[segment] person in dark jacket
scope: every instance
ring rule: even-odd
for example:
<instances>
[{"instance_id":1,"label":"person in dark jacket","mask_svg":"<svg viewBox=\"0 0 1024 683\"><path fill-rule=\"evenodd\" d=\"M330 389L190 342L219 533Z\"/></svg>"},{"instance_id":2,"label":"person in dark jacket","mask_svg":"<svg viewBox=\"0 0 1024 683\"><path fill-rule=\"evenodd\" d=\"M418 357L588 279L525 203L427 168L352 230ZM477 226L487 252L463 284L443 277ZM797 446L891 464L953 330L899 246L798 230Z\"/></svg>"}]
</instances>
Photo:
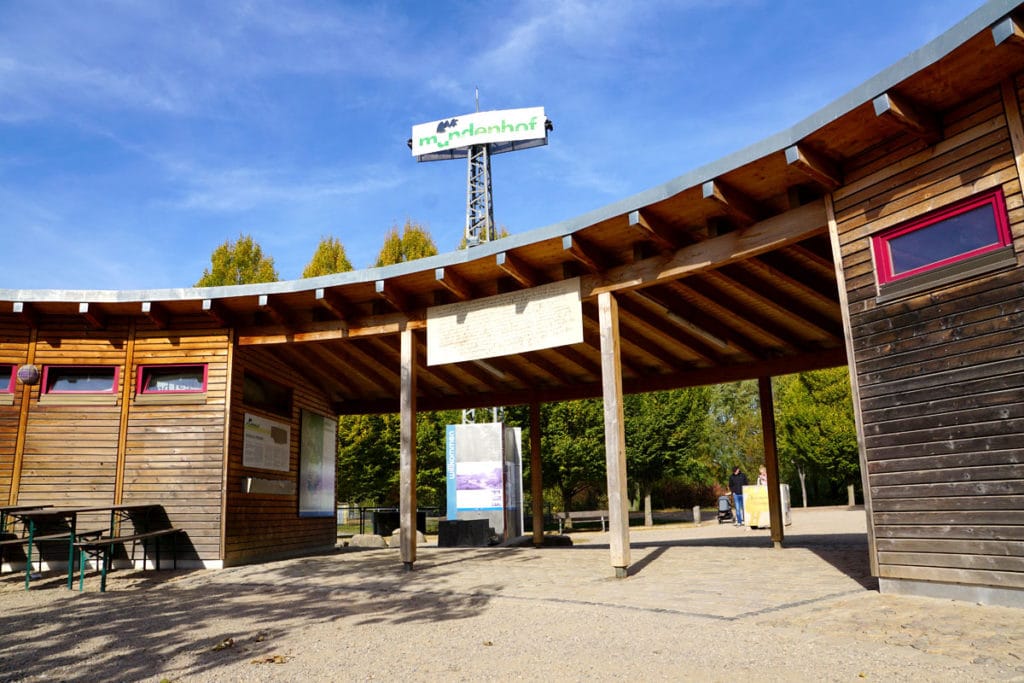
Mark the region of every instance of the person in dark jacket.
<instances>
[{"instance_id":1,"label":"person in dark jacket","mask_svg":"<svg viewBox=\"0 0 1024 683\"><path fill-rule=\"evenodd\" d=\"M743 486L749 484L748 479L739 466L733 468L733 472L729 479L729 488L733 495L735 524L741 527L744 523L743 496Z\"/></svg>"}]
</instances>

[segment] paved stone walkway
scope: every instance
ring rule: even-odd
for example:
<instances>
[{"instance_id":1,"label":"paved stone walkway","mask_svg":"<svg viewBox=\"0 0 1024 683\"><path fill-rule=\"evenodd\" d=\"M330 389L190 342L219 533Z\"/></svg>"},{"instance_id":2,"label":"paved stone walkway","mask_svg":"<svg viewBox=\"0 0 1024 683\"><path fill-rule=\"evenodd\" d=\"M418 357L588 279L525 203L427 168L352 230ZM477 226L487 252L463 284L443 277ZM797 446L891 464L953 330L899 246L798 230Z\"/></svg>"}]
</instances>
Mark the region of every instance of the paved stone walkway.
<instances>
[{"instance_id":1,"label":"paved stone walkway","mask_svg":"<svg viewBox=\"0 0 1024 683\"><path fill-rule=\"evenodd\" d=\"M785 549L770 548L768 532L706 522L701 526L673 525L631 530L632 563L628 578L614 579L605 534L574 532L574 547L516 548L420 548L414 572L404 572L396 550L341 550L332 554L213 571L115 572L105 595L90 581L85 594L67 592L58 578L45 579L26 594L10 574L0 578L0 680L150 680L154 681L329 680L445 681L790 680L1024 680L1024 610L924 598L879 595L868 567L863 511L832 509L794 510Z\"/></svg>"}]
</instances>

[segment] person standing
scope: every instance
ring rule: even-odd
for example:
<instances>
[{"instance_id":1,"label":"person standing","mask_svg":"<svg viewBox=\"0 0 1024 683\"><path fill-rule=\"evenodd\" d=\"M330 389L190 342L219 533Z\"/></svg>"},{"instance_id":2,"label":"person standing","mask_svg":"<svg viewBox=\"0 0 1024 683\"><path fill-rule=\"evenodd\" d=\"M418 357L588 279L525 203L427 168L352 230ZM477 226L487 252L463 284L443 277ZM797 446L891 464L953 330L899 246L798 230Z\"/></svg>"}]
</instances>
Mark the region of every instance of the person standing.
<instances>
[{"instance_id":1,"label":"person standing","mask_svg":"<svg viewBox=\"0 0 1024 683\"><path fill-rule=\"evenodd\" d=\"M768 482L766 468L764 465L760 465L759 472L757 480L757 485L762 485L766 486Z\"/></svg>"},{"instance_id":2,"label":"person standing","mask_svg":"<svg viewBox=\"0 0 1024 683\"><path fill-rule=\"evenodd\" d=\"M729 488L733 495L735 522L736 526L742 526L744 522L743 497L743 486L749 484L748 479L739 466L735 466L732 474L729 479Z\"/></svg>"}]
</instances>

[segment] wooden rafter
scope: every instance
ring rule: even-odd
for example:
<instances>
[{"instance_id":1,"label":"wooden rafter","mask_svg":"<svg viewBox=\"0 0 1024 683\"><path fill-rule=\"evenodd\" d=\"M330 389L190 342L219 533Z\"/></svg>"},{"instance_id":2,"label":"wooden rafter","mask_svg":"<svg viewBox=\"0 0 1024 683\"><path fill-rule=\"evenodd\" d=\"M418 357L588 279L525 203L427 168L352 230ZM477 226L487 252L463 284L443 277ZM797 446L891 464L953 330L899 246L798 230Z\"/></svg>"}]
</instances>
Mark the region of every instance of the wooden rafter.
<instances>
[{"instance_id":1,"label":"wooden rafter","mask_svg":"<svg viewBox=\"0 0 1024 683\"><path fill-rule=\"evenodd\" d=\"M840 186L842 179L841 173L837 165L823 155L819 154L805 145L797 144L785 149L786 163L830 192Z\"/></svg>"},{"instance_id":2,"label":"wooden rafter","mask_svg":"<svg viewBox=\"0 0 1024 683\"><path fill-rule=\"evenodd\" d=\"M687 301L720 320L729 327L760 347L765 347L790 353L796 350L789 340L789 332L729 294L714 286L712 278L704 279L692 278L685 281L670 284L669 289L677 293ZM751 343L746 343L745 348L753 348ZM758 355L764 357L764 352L759 350Z\"/></svg>"},{"instance_id":3,"label":"wooden rafter","mask_svg":"<svg viewBox=\"0 0 1024 683\"><path fill-rule=\"evenodd\" d=\"M628 214L628 222L630 226L638 230L648 240L654 243L662 253L671 253L676 251L680 245L676 239L672 237L670 231L657 221L644 212L634 210Z\"/></svg>"},{"instance_id":4,"label":"wooden rafter","mask_svg":"<svg viewBox=\"0 0 1024 683\"><path fill-rule=\"evenodd\" d=\"M328 311L336 318L343 321L346 321L356 317L352 306L346 302L343 298L334 291L323 288L317 288L314 293L314 297L317 302L324 309Z\"/></svg>"},{"instance_id":5,"label":"wooden rafter","mask_svg":"<svg viewBox=\"0 0 1024 683\"><path fill-rule=\"evenodd\" d=\"M222 302L214 299L203 299L201 306L201 310L207 315L219 324L223 326L231 326L232 323L230 314Z\"/></svg>"},{"instance_id":6,"label":"wooden rafter","mask_svg":"<svg viewBox=\"0 0 1024 683\"><path fill-rule=\"evenodd\" d=\"M686 349L690 362L695 361L705 365L709 365L723 361L723 356L709 345L698 338L691 337L683 340L675 329L661 317L653 317L635 303L627 300L625 294L619 297L619 309L621 334L647 341L649 351L662 358L676 358L680 356L679 347ZM676 362L665 366L680 369L688 364ZM673 351L669 346L676 347Z\"/></svg>"},{"instance_id":7,"label":"wooden rafter","mask_svg":"<svg viewBox=\"0 0 1024 683\"><path fill-rule=\"evenodd\" d=\"M37 327L38 323L38 318L32 305L32 304L24 302L12 302L12 312L16 315L29 327Z\"/></svg>"},{"instance_id":8,"label":"wooden rafter","mask_svg":"<svg viewBox=\"0 0 1024 683\"><path fill-rule=\"evenodd\" d=\"M284 306L279 300L267 294L263 294L258 296L258 305L260 309L268 313L275 322L288 328L294 327L292 319L291 311Z\"/></svg>"},{"instance_id":9,"label":"wooden rafter","mask_svg":"<svg viewBox=\"0 0 1024 683\"><path fill-rule=\"evenodd\" d=\"M318 368L318 372L329 377L331 382L340 387L339 393L343 396L342 401L359 395L360 389L357 383L351 380L349 370L339 362L338 357L331 352L324 344L294 344L293 347L302 355L308 359L313 366Z\"/></svg>"},{"instance_id":10,"label":"wooden rafter","mask_svg":"<svg viewBox=\"0 0 1024 683\"><path fill-rule=\"evenodd\" d=\"M501 252L496 255L496 265L525 288L529 288L537 286L541 284L543 280L539 273L533 268L521 259L509 252Z\"/></svg>"},{"instance_id":11,"label":"wooden rafter","mask_svg":"<svg viewBox=\"0 0 1024 683\"><path fill-rule=\"evenodd\" d=\"M594 246L578 235L565 235L562 240L563 249L567 252L578 262L593 273L598 273L606 269L610 260Z\"/></svg>"},{"instance_id":12,"label":"wooden rafter","mask_svg":"<svg viewBox=\"0 0 1024 683\"><path fill-rule=\"evenodd\" d=\"M384 280L377 280L375 283L375 291L378 295L395 309L406 314L411 308L408 299L407 294L401 290L395 283Z\"/></svg>"},{"instance_id":13,"label":"wooden rafter","mask_svg":"<svg viewBox=\"0 0 1024 683\"><path fill-rule=\"evenodd\" d=\"M749 343L749 339L739 334L736 330L721 323L721 315L708 314L680 296L670 287L654 288L632 293L665 312L654 319L661 325L666 327L665 334L677 337L679 327L683 326L689 338L699 338L710 343L706 356L716 356L721 360L725 355L725 350L752 358L760 357L759 352ZM620 297L620 308L635 307L627 298Z\"/></svg>"},{"instance_id":14,"label":"wooden rafter","mask_svg":"<svg viewBox=\"0 0 1024 683\"><path fill-rule=\"evenodd\" d=\"M166 309L156 302L142 302L140 310L143 315L158 329L166 329L169 325L169 315Z\"/></svg>"},{"instance_id":15,"label":"wooden rafter","mask_svg":"<svg viewBox=\"0 0 1024 683\"><path fill-rule=\"evenodd\" d=\"M715 203L731 217L742 225L747 226L754 224L761 216L763 212L754 200L719 180L710 180L702 184L702 195L705 200Z\"/></svg>"},{"instance_id":16,"label":"wooden rafter","mask_svg":"<svg viewBox=\"0 0 1024 683\"><path fill-rule=\"evenodd\" d=\"M942 131L937 118L929 112L923 111L900 96L892 92L887 92L876 97L873 101L874 109L876 116L894 122L900 127L928 143L933 144L942 138Z\"/></svg>"},{"instance_id":17,"label":"wooden rafter","mask_svg":"<svg viewBox=\"0 0 1024 683\"><path fill-rule=\"evenodd\" d=\"M451 268L440 267L435 269L435 279L448 291L461 301L463 301L473 298L473 288L468 282Z\"/></svg>"},{"instance_id":18,"label":"wooden rafter","mask_svg":"<svg viewBox=\"0 0 1024 683\"><path fill-rule=\"evenodd\" d=\"M834 289L831 294L819 288L806 283L797 277L770 265L763 260L754 258L733 267L744 269L764 280L768 281L776 285L781 285L797 296L802 305L808 305L832 323L841 327L842 323L841 311Z\"/></svg>"},{"instance_id":19,"label":"wooden rafter","mask_svg":"<svg viewBox=\"0 0 1024 683\"><path fill-rule=\"evenodd\" d=\"M106 319L99 307L86 302L80 302L78 308L78 312L87 322L91 328L96 330L103 329L106 325Z\"/></svg>"}]
</instances>

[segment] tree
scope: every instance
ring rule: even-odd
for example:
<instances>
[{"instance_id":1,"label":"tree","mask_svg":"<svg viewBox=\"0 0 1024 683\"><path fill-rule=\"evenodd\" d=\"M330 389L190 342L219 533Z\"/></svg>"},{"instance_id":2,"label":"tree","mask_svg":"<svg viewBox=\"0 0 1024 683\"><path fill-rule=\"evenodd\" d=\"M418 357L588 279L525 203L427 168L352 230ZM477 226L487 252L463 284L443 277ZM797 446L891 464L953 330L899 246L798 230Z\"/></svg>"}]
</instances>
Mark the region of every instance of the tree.
<instances>
[{"instance_id":1,"label":"tree","mask_svg":"<svg viewBox=\"0 0 1024 683\"><path fill-rule=\"evenodd\" d=\"M692 482L701 482L714 475L714 467L707 450L701 447L706 441L710 390L704 386L688 389L629 395L625 396L625 432L628 479L637 486L644 502L645 526L653 525L651 494L654 485L669 475L676 475Z\"/></svg>"},{"instance_id":2,"label":"tree","mask_svg":"<svg viewBox=\"0 0 1024 683\"><path fill-rule=\"evenodd\" d=\"M337 480L339 500L360 504L368 503L374 505L394 504L398 499L400 470L400 426L398 416L394 414L339 416L338 430Z\"/></svg>"},{"instance_id":3,"label":"tree","mask_svg":"<svg viewBox=\"0 0 1024 683\"><path fill-rule=\"evenodd\" d=\"M407 219L400 235L397 226L393 226L388 232L375 264L378 267L406 262L435 255L439 252L428 231L423 227Z\"/></svg>"},{"instance_id":4,"label":"tree","mask_svg":"<svg viewBox=\"0 0 1024 683\"><path fill-rule=\"evenodd\" d=\"M847 368L841 367L780 377L777 381L777 418L780 459L793 465L801 481L804 506L808 503L804 476L809 474L819 490L819 496L829 501L841 499L843 487L856 483L859 478L859 456L851 393Z\"/></svg>"},{"instance_id":5,"label":"tree","mask_svg":"<svg viewBox=\"0 0 1024 683\"><path fill-rule=\"evenodd\" d=\"M323 237L320 242L311 260L303 270L302 278L308 278L337 273L351 271L353 267L340 240L333 237Z\"/></svg>"},{"instance_id":6,"label":"tree","mask_svg":"<svg viewBox=\"0 0 1024 683\"><path fill-rule=\"evenodd\" d=\"M581 400L544 404L541 410L541 428L542 474L545 485L556 489L560 495L564 512L571 510L573 497L590 488L604 489L606 485L606 474L603 417L603 403L596 399Z\"/></svg>"},{"instance_id":7,"label":"tree","mask_svg":"<svg viewBox=\"0 0 1024 683\"><path fill-rule=\"evenodd\" d=\"M719 469L720 481L726 481L734 466L738 465L748 474L755 472L763 460L763 444L757 381L749 380L718 385L711 388L710 414L712 423L707 445Z\"/></svg>"},{"instance_id":8,"label":"tree","mask_svg":"<svg viewBox=\"0 0 1024 683\"><path fill-rule=\"evenodd\" d=\"M209 287L270 282L279 280L272 257L264 256L262 249L253 239L251 235L240 235L235 243L227 241L215 249L211 256L211 269L204 269L203 275L195 285L197 287Z\"/></svg>"}]
</instances>

